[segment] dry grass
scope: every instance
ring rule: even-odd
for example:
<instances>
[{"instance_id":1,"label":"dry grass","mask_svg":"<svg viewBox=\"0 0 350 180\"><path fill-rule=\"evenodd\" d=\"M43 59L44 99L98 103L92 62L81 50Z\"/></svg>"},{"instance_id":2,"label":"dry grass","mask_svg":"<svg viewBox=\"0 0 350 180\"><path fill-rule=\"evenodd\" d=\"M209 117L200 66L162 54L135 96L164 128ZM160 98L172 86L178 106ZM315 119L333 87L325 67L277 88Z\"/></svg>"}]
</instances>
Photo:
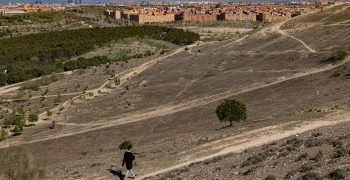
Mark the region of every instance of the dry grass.
<instances>
[{"instance_id":1,"label":"dry grass","mask_svg":"<svg viewBox=\"0 0 350 180\"><path fill-rule=\"evenodd\" d=\"M44 179L44 171L34 166L33 160L30 154L29 154L24 150L20 148L10 148L5 150L1 151L0 156L0 178L5 177L10 180L31 180Z\"/></svg>"}]
</instances>

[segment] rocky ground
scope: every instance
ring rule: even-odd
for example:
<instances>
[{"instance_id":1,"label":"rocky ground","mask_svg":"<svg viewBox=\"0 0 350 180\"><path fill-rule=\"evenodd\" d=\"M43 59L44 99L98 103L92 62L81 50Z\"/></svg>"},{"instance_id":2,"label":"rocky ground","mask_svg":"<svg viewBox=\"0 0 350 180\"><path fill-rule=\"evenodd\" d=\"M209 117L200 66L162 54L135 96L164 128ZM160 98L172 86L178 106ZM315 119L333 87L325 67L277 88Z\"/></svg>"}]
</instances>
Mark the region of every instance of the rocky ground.
<instances>
[{"instance_id":1,"label":"rocky ground","mask_svg":"<svg viewBox=\"0 0 350 180\"><path fill-rule=\"evenodd\" d=\"M252 148L240 153L217 157L203 162L191 164L184 168L155 177L154 179L304 179L350 179L350 132L349 134L350 122L345 124L328 127L310 131L277 141L260 147Z\"/></svg>"}]
</instances>

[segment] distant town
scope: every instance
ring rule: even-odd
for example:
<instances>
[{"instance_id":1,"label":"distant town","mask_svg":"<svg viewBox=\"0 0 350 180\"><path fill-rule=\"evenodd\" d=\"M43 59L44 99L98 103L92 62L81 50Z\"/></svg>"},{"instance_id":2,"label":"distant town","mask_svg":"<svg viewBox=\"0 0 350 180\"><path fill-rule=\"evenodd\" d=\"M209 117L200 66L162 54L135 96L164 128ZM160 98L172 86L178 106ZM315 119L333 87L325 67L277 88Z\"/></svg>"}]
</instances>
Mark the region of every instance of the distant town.
<instances>
[{"instance_id":1,"label":"distant town","mask_svg":"<svg viewBox=\"0 0 350 180\"><path fill-rule=\"evenodd\" d=\"M82 0L68 0L66 4L43 4L41 0L37 0L34 4L12 4L0 6L0 16L10 16L36 12L63 11L69 9L77 9L85 7L98 6L105 7L104 14L106 18L121 23L126 22L132 24L165 23L178 21L189 22L208 22L224 20L231 21L247 21L254 22L258 21L263 22L277 22L290 19L294 16L300 15L310 11L319 9L320 10L327 5L339 3L342 1L333 1L323 0L316 2L296 2L284 3L262 2L120 2L100 4L84 4Z\"/></svg>"}]
</instances>

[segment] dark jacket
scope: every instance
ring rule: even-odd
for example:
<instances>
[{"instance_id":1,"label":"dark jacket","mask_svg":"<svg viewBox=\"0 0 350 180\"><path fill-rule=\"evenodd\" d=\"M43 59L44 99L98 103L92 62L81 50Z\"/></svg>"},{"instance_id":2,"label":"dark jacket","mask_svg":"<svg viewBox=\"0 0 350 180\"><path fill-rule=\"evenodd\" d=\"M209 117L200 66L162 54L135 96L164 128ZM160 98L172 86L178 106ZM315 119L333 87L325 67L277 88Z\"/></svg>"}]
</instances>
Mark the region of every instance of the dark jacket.
<instances>
[{"instance_id":1,"label":"dark jacket","mask_svg":"<svg viewBox=\"0 0 350 180\"><path fill-rule=\"evenodd\" d=\"M135 158L135 157L131 151L126 151L124 154L124 156L122 165L123 167L125 163L126 164L126 168L129 170L131 170L133 166L133 162Z\"/></svg>"}]
</instances>

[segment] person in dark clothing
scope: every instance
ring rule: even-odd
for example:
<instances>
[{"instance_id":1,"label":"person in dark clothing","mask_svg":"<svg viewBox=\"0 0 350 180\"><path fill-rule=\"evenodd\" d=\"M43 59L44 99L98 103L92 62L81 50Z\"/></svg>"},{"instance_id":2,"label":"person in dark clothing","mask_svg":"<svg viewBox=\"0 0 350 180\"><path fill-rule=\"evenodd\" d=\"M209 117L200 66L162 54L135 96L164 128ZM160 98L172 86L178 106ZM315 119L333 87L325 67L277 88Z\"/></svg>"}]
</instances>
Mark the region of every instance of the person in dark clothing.
<instances>
[{"instance_id":1,"label":"person in dark clothing","mask_svg":"<svg viewBox=\"0 0 350 180\"><path fill-rule=\"evenodd\" d=\"M135 159L135 157L131 151L132 147L131 143L128 147L128 149L124 154L123 163L122 161L122 165L123 167L125 163L127 169L124 180L127 180L130 173L131 176L132 174L132 178L135 178L135 176L132 169L133 167L133 162Z\"/></svg>"}]
</instances>

